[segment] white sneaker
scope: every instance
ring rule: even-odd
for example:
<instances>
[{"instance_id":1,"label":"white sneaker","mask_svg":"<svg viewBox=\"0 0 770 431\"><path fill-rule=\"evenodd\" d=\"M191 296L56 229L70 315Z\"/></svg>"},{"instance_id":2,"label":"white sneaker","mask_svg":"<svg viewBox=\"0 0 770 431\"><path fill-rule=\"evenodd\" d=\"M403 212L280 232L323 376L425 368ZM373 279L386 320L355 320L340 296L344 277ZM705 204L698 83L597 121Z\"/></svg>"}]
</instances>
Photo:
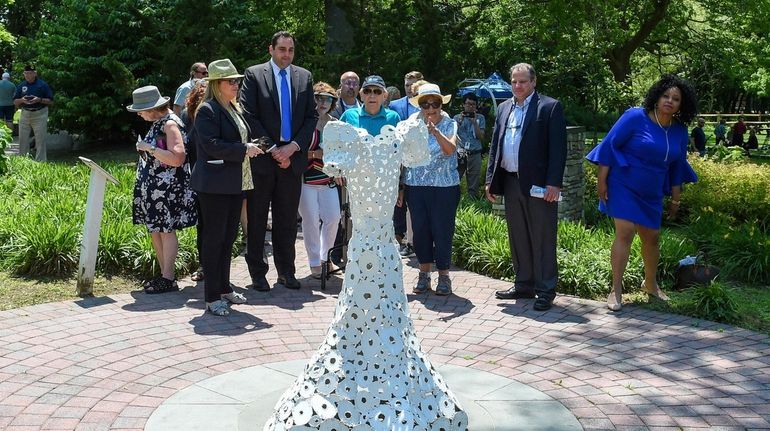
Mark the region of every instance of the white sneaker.
<instances>
[{"instance_id":1,"label":"white sneaker","mask_svg":"<svg viewBox=\"0 0 770 431\"><path fill-rule=\"evenodd\" d=\"M247 302L247 298L243 295L239 293L235 292L231 292L227 294L222 294L221 297L224 300L226 300L234 304L243 304Z\"/></svg>"}]
</instances>

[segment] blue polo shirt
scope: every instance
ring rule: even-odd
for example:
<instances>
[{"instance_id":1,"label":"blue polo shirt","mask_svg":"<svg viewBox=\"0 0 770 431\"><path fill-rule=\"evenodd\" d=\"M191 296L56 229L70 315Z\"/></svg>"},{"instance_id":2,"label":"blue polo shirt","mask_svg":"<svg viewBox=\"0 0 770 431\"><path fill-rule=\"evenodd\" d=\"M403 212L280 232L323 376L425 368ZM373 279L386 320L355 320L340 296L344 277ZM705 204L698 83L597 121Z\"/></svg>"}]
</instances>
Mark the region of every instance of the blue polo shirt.
<instances>
[{"instance_id":1,"label":"blue polo shirt","mask_svg":"<svg viewBox=\"0 0 770 431\"><path fill-rule=\"evenodd\" d=\"M340 118L341 121L366 130L372 137L379 135L382 127L386 125L396 126L400 120L399 115L395 112L386 108L382 107L378 113L374 115L370 115L365 111L364 107L347 109Z\"/></svg>"},{"instance_id":2,"label":"blue polo shirt","mask_svg":"<svg viewBox=\"0 0 770 431\"><path fill-rule=\"evenodd\" d=\"M29 83L27 80L23 80L17 85L14 99L19 99L28 96L36 96L40 98L45 98L53 100L53 92L46 82L39 78L37 78L33 83ZM21 108L28 110L36 110L46 107L46 105L39 103L34 105L22 105Z\"/></svg>"}]
</instances>

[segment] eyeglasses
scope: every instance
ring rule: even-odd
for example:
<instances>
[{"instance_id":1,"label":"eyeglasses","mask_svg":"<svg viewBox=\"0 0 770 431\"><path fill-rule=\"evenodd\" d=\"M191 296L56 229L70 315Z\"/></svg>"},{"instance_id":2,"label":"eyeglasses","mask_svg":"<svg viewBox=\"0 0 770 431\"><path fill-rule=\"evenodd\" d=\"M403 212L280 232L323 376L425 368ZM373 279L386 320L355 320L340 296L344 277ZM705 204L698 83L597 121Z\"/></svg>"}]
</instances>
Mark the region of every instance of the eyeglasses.
<instances>
[{"instance_id":1,"label":"eyeglasses","mask_svg":"<svg viewBox=\"0 0 770 431\"><path fill-rule=\"evenodd\" d=\"M354 79L350 79L348 80L342 81L342 84L345 85L352 87L356 87L359 86L359 81Z\"/></svg>"},{"instance_id":2,"label":"eyeglasses","mask_svg":"<svg viewBox=\"0 0 770 431\"><path fill-rule=\"evenodd\" d=\"M241 79L239 78L234 78L230 79L224 80L231 85L240 85L241 81Z\"/></svg>"},{"instance_id":3,"label":"eyeglasses","mask_svg":"<svg viewBox=\"0 0 770 431\"><path fill-rule=\"evenodd\" d=\"M441 107L442 106L442 102L438 100L434 100L433 102L427 101L423 101L419 103L419 106L423 109L427 109L432 108L437 109Z\"/></svg>"},{"instance_id":4,"label":"eyeglasses","mask_svg":"<svg viewBox=\"0 0 770 431\"><path fill-rule=\"evenodd\" d=\"M210 73L206 70L202 70L204 71L196 71L196 73L201 74L205 76L208 76L209 74Z\"/></svg>"},{"instance_id":5,"label":"eyeglasses","mask_svg":"<svg viewBox=\"0 0 770 431\"><path fill-rule=\"evenodd\" d=\"M334 99L330 96L320 95L316 95L315 97L315 101L318 103L327 103L331 104L333 100Z\"/></svg>"},{"instance_id":6,"label":"eyeglasses","mask_svg":"<svg viewBox=\"0 0 770 431\"><path fill-rule=\"evenodd\" d=\"M378 96L383 94L383 90L379 88L373 88L367 87L362 90L362 93L365 95L373 94Z\"/></svg>"}]
</instances>

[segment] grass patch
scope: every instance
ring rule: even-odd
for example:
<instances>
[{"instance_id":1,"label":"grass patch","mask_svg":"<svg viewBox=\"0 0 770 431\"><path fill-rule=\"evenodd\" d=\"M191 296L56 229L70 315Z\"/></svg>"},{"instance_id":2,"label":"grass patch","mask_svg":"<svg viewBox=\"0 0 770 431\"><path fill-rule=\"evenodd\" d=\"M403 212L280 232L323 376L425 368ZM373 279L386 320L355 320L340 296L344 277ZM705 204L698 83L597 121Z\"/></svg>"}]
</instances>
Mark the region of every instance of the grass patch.
<instances>
[{"instance_id":1,"label":"grass patch","mask_svg":"<svg viewBox=\"0 0 770 431\"><path fill-rule=\"evenodd\" d=\"M79 299L76 293L76 280L72 278L44 277L34 278L15 277L6 272L0 272L0 311L44 303ZM130 278L118 276L97 276L94 281L94 296L99 297L141 290L140 286L136 280Z\"/></svg>"}]
</instances>

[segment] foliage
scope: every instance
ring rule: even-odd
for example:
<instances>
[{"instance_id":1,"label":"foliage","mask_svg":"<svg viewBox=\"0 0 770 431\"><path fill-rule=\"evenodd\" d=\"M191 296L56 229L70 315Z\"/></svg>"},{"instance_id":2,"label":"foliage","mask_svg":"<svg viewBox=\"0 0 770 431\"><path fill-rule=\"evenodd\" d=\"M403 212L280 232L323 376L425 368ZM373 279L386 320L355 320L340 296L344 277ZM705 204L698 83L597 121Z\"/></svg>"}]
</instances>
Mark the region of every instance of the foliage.
<instances>
[{"instance_id":1,"label":"foliage","mask_svg":"<svg viewBox=\"0 0 770 431\"><path fill-rule=\"evenodd\" d=\"M59 163L40 164L25 158L15 157L10 160L10 171L0 182L0 193L4 198L0 203L0 266L18 275L32 275L69 276L74 273L78 263L81 227L84 219L89 171L83 164L70 165ZM135 171L131 164L107 162L101 165L119 180L119 186L108 184L105 194L103 218L97 258L97 270L103 273L149 276L158 270L152 244L144 226L133 226L131 219L131 205ZM177 271L187 271L193 269L197 259L194 228L179 232L179 255L177 261Z\"/></svg>"},{"instance_id":2,"label":"foliage","mask_svg":"<svg viewBox=\"0 0 770 431\"><path fill-rule=\"evenodd\" d=\"M739 317L734 291L722 283L714 281L708 284L695 286L689 289L688 288L689 304L684 308L688 309L690 315L709 320L726 323L732 323L737 321Z\"/></svg>"},{"instance_id":3,"label":"foliage","mask_svg":"<svg viewBox=\"0 0 770 431\"><path fill-rule=\"evenodd\" d=\"M8 157L5 153L6 148L9 146L12 141L12 131L4 123L0 125L0 176L4 175L8 170Z\"/></svg>"},{"instance_id":4,"label":"foliage","mask_svg":"<svg viewBox=\"0 0 770 431\"><path fill-rule=\"evenodd\" d=\"M748 163L726 163L694 157L689 160L698 177L698 182L686 185L682 197L683 207L696 214L713 212L733 217L739 222L759 223L765 226L770 212L770 171L767 167Z\"/></svg>"}]
</instances>

